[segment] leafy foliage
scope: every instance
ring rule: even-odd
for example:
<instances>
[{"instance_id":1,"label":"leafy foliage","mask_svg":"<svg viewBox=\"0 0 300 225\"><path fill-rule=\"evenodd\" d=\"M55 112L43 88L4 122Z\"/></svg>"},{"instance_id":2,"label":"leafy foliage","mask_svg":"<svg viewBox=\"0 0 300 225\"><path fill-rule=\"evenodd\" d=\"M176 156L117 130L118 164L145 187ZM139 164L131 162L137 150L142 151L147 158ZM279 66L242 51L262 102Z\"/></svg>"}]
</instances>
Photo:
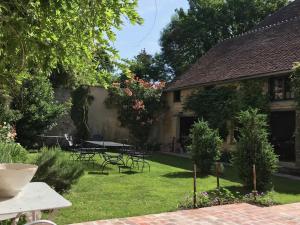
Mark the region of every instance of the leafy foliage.
<instances>
[{"instance_id":1,"label":"leafy foliage","mask_svg":"<svg viewBox=\"0 0 300 225\"><path fill-rule=\"evenodd\" d=\"M8 143L0 142L0 163L24 163L27 159L27 152L20 144L14 143Z\"/></svg>"},{"instance_id":2,"label":"leafy foliage","mask_svg":"<svg viewBox=\"0 0 300 225\"><path fill-rule=\"evenodd\" d=\"M5 142L7 143L14 142L14 141L16 137L16 132L14 127L13 127L9 124L5 122L2 124L0 124L0 142Z\"/></svg>"},{"instance_id":3,"label":"leafy foliage","mask_svg":"<svg viewBox=\"0 0 300 225\"><path fill-rule=\"evenodd\" d=\"M17 137L17 141L26 146L33 146L38 134L39 135L47 129L54 125L58 118L66 112L66 108L64 104L59 104L55 101L53 89L47 78L41 76L37 76L32 79L24 81L19 95L14 98L13 103L13 107L19 111L23 117L16 122Z\"/></svg>"},{"instance_id":4,"label":"leafy foliage","mask_svg":"<svg viewBox=\"0 0 300 225\"><path fill-rule=\"evenodd\" d=\"M149 54L144 50L143 50L136 56L135 56L133 60L128 61L130 71L136 75L137 77L146 81L152 82L159 81L169 81L172 79L171 74L170 68L167 67L166 64L161 56L162 55L157 54L153 56Z\"/></svg>"},{"instance_id":5,"label":"leafy foliage","mask_svg":"<svg viewBox=\"0 0 300 225\"><path fill-rule=\"evenodd\" d=\"M137 141L140 146L142 146L146 143L150 133L150 129L157 119L160 113L164 108L164 103L165 102L161 101L162 89L164 86L164 82L157 82L153 83L147 82L141 79L136 78L132 79L126 80L124 84L116 83L109 90L109 96L106 102L108 106L113 106L117 108L118 112L118 118L122 126L128 128L135 141Z\"/></svg>"},{"instance_id":6,"label":"leafy foliage","mask_svg":"<svg viewBox=\"0 0 300 225\"><path fill-rule=\"evenodd\" d=\"M259 0L255 1L239 0L189 0L190 6L188 10L179 9L173 17L171 21L162 33L160 41L162 48L162 56L170 67L172 68L176 76L181 75L185 70L219 41L247 31L253 27L268 15L274 12L286 4L288 0Z\"/></svg>"},{"instance_id":7,"label":"leafy foliage","mask_svg":"<svg viewBox=\"0 0 300 225\"><path fill-rule=\"evenodd\" d=\"M225 188L221 188L219 189L213 190L209 192L200 192L196 194L196 208L200 208L212 206L217 205L231 204L239 201L238 197L237 197L229 190ZM193 202L193 196L194 195L190 194L185 197L185 199L178 204L178 208L183 209L190 209L194 207Z\"/></svg>"},{"instance_id":8,"label":"leafy foliage","mask_svg":"<svg viewBox=\"0 0 300 225\"><path fill-rule=\"evenodd\" d=\"M128 19L132 24L143 22L135 10L137 6L137 0L121 0L109 1L87 0L76 1L74 0L49 1L39 0L35 1L31 0L26 1L18 0L13 1L5 0L0 3L1 22L0 27L1 32L0 39L0 78L6 87L12 87L26 77L31 77L30 70L34 68L45 75L53 69L60 63L67 69L72 69L75 83L101 83L104 77L108 76L108 72L104 70L96 70L98 63L95 59L96 54L99 49L110 55L110 57L116 59L117 52L112 48L110 43L115 39L115 29L120 29L123 24L124 18Z\"/></svg>"},{"instance_id":9,"label":"leafy foliage","mask_svg":"<svg viewBox=\"0 0 300 225\"><path fill-rule=\"evenodd\" d=\"M202 118L207 121L211 127L215 129L219 129L221 137L225 138L227 135L227 121L232 120L240 109L240 104L236 88L235 86L223 86L219 87L208 88L203 90L202 89L190 95L186 101L184 106L185 110L189 110L194 111L198 118Z\"/></svg>"},{"instance_id":10,"label":"leafy foliage","mask_svg":"<svg viewBox=\"0 0 300 225\"><path fill-rule=\"evenodd\" d=\"M76 127L76 131L75 138L78 140L86 140L89 138L90 134L88 124L88 108L89 106L92 102L94 98L93 97L90 93L89 87L81 86L80 86L72 92L72 102L71 113L71 117Z\"/></svg>"},{"instance_id":11,"label":"leafy foliage","mask_svg":"<svg viewBox=\"0 0 300 225\"><path fill-rule=\"evenodd\" d=\"M294 67L293 68L293 73L291 75L291 81L293 90L298 107L300 106L300 63L295 63Z\"/></svg>"},{"instance_id":12,"label":"leafy foliage","mask_svg":"<svg viewBox=\"0 0 300 225\"><path fill-rule=\"evenodd\" d=\"M191 129L190 137L191 141L191 145L187 147L191 152L192 158L197 165L200 170L201 174L208 174L211 168L215 161L219 159L220 155L220 149L222 144L222 140L219 136L218 132L209 128L208 123L202 120L195 123Z\"/></svg>"},{"instance_id":13,"label":"leafy foliage","mask_svg":"<svg viewBox=\"0 0 300 225\"><path fill-rule=\"evenodd\" d=\"M267 113L269 110L268 103L269 105L269 98L268 94L264 91L264 83L266 83L266 80L262 79L250 79L252 80L248 80L242 81L238 93L239 99L240 97L241 110L246 110L250 108L255 108L259 110L260 112Z\"/></svg>"},{"instance_id":14,"label":"leafy foliage","mask_svg":"<svg viewBox=\"0 0 300 225\"><path fill-rule=\"evenodd\" d=\"M219 129L220 134L222 138L226 137L228 133L228 126L227 122L231 121L232 125L235 125L236 115L242 110L246 110L253 107L258 108L261 112L268 113L269 96L264 92L264 80L247 80L240 82L239 87L232 85L228 86L212 87L208 87L197 91L193 93L189 96L184 104L184 109L194 111L197 117L202 118L207 121L211 127L215 129Z\"/></svg>"},{"instance_id":15,"label":"leafy foliage","mask_svg":"<svg viewBox=\"0 0 300 225\"><path fill-rule=\"evenodd\" d=\"M11 99L9 95L8 97L7 93L4 93L4 91L0 89L0 124L7 123L11 124L15 122L17 120L21 118L21 117L20 113L16 110L11 109L10 105L10 101Z\"/></svg>"},{"instance_id":16,"label":"leafy foliage","mask_svg":"<svg viewBox=\"0 0 300 225\"><path fill-rule=\"evenodd\" d=\"M32 181L45 182L56 190L57 192L62 193L67 191L71 188L72 184L75 184L82 175L83 175L84 171L80 164L69 160L69 156L62 152L60 149L56 148L51 149L43 148L41 152L38 156L35 163L38 165L38 169Z\"/></svg>"},{"instance_id":17,"label":"leafy foliage","mask_svg":"<svg viewBox=\"0 0 300 225\"><path fill-rule=\"evenodd\" d=\"M271 145L268 141L267 123L267 119L265 114L259 114L257 109L249 109L249 110L241 112L238 117L240 125L239 132L240 136L237 145L237 150L236 155L234 161L238 169L240 177L247 188L253 188L253 178L252 165L255 164L256 166L257 182L257 186L258 190L263 190L269 188L271 183L272 174L276 171L277 167L278 159Z\"/></svg>"},{"instance_id":18,"label":"leafy foliage","mask_svg":"<svg viewBox=\"0 0 300 225\"><path fill-rule=\"evenodd\" d=\"M264 193L262 192L255 195L252 193L246 194L242 199L243 201L251 204L255 204L261 206L273 206L278 204L274 199L274 194L271 190L270 192Z\"/></svg>"}]
</instances>

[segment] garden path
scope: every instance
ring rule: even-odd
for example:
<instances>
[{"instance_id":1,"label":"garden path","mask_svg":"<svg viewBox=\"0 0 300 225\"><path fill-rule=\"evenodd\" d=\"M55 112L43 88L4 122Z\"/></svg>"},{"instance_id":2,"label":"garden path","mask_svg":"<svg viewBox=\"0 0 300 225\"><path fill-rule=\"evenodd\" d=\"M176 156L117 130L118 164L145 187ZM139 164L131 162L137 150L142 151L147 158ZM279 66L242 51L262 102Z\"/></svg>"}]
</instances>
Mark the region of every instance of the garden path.
<instances>
[{"instance_id":1,"label":"garden path","mask_svg":"<svg viewBox=\"0 0 300 225\"><path fill-rule=\"evenodd\" d=\"M296 203L276 206L268 207L260 207L244 203L239 204L225 205L198 209L186 210L149 215L133 217L119 219L103 220L90 222L79 223L75 225L187 225L185 224L194 225L243 225L278 225L287 224L289 225L300 224L300 203Z\"/></svg>"}]
</instances>

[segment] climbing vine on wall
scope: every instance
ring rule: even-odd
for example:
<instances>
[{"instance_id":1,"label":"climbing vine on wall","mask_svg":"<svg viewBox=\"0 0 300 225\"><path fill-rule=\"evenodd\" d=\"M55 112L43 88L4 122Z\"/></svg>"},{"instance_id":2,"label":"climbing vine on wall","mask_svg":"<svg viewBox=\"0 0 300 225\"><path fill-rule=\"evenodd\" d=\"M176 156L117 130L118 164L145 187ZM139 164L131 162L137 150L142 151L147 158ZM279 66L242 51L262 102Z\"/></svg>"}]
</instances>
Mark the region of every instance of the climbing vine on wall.
<instances>
[{"instance_id":1,"label":"climbing vine on wall","mask_svg":"<svg viewBox=\"0 0 300 225\"><path fill-rule=\"evenodd\" d=\"M295 98L295 100L297 103L298 108L300 105L300 63L298 62L299 63L295 63L293 69L293 73L291 75L291 81L294 94Z\"/></svg>"},{"instance_id":2,"label":"climbing vine on wall","mask_svg":"<svg viewBox=\"0 0 300 225\"><path fill-rule=\"evenodd\" d=\"M89 138L90 134L89 128L88 125L88 109L94 98L90 93L90 91L89 87L84 86L80 86L72 92L72 100L71 117L73 121L76 128L76 132L75 136L76 140L85 140Z\"/></svg>"},{"instance_id":3,"label":"climbing vine on wall","mask_svg":"<svg viewBox=\"0 0 300 225\"><path fill-rule=\"evenodd\" d=\"M196 116L203 119L207 121L211 127L215 129L219 129L220 134L222 138L226 137L228 133L228 126L227 121L232 121L233 125L236 117L238 113L242 110L246 110L250 108L257 108L261 112L267 112L268 108L269 99L263 88L265 80L260 79L258 80L251 80L243 81L238 85L231 85L208 88L201 89L195 92L187 98L187 100L184 105L185 110L190 110L195 112Z\"/></svg>"}]
</instances>

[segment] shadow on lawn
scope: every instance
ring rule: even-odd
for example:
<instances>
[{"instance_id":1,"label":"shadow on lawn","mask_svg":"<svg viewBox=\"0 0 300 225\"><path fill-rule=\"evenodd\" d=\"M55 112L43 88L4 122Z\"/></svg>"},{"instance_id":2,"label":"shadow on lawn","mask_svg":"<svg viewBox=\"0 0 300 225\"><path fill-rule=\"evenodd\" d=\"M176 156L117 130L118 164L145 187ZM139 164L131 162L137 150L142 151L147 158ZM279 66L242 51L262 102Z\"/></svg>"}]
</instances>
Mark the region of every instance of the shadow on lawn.
<instances>
[{"instance_id":1,"label":"shadow on lawn","mask_svg":"<svg viewBox=\"0 0 300 225\"><path fill-rule=\"evenodd\" d=\"M179 168L187 170L192 170L192 166L193 167L191 159L189 159L181 157L169 155L164 154L160 153L156 153L150 157L149 160L155 162L162 164L168 165L170 166Z\"/></svg>"},{"instance_id":2,"label":"shadow on lawn","mask_svg":"<svg viewBox=\"0 0 300 225\"><path fill-rule=\"evenodd\" d=\"M300 194L300 181L298 180L294 180L286 178L274 176L273 179L274 190L279 193L286 194Z\"/></svg>"},{"instance_id":3,"label":"shadow on lawn","mask_svg":"<svg viewBox=\"0 0 300 225\"><path fill-rule=\"evenodd\" d=\"M184 171L180 172L175 172L164 174L163 177L172 178L193 178L194 174L192 171ZM207 175L205 175L197 173L197 178L204 178L209 176Z\"/></svg>"}]
</instances>

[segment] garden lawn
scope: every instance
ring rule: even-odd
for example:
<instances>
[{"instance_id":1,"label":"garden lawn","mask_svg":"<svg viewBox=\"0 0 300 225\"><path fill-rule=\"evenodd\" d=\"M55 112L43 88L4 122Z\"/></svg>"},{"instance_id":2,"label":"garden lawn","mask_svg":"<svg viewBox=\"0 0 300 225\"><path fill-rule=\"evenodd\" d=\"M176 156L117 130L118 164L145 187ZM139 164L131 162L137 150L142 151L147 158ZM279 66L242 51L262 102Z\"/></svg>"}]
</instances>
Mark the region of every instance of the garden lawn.
<instances>
[{"instance_id":1,"label":"garden lawn","mask_svg":"<svg viewBox=\"0 0 300 225\"><path fill-rule=\"evenodd\" d=\"M193 182L191 169L192 165L191 160L177 157L160 154L156 154L150 158L151 170L149 173L146 168L143 173L118 173L117 166L111 166L105 171L109 174L102 174L96 166L93 170L92 166L86 166L86 171L77 184L73 186L70 192L63 196L72 202L72 207L61 209L54 219L58 224L67 224L79 222L142 215L176 210L178 204L188 193L192 192ZM275 200L281 203L287 203L300 201L300 181L292 180L285 178L274 177L274 182ZM221 180L221 186L226 187L234 191L241 191L242 187L233 168L225 168L225 174ZM216 188L216 179L213 175L197 179L198 191L207 191Z\"/></svg>"}]
</instances>

